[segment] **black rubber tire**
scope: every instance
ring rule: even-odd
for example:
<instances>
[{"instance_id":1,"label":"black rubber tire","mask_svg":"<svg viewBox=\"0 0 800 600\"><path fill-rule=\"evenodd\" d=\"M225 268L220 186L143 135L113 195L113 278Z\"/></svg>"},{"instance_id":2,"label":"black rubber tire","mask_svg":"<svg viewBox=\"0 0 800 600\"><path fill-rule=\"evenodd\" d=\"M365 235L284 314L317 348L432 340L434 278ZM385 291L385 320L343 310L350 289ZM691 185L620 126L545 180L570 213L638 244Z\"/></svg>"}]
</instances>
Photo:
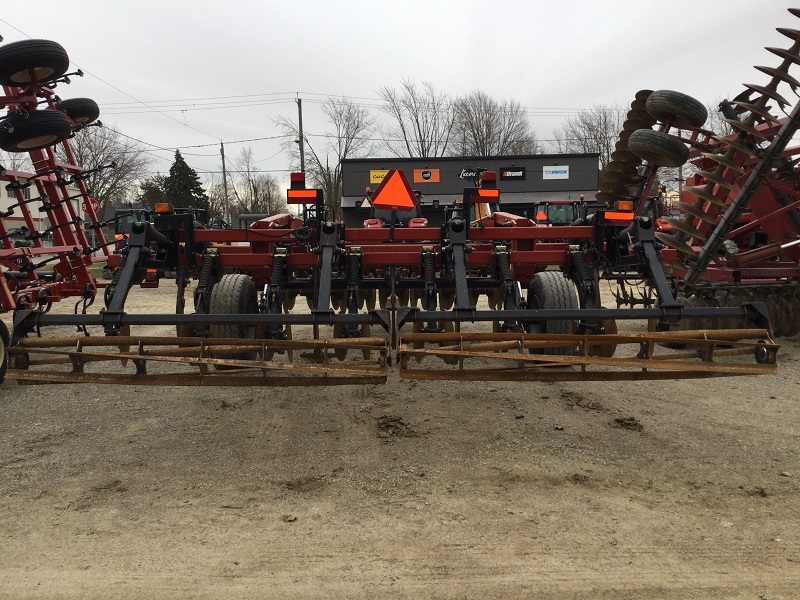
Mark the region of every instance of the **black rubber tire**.
<instances>
[{"instance_id":1,"label":"black rubber tire","mask_svg":"<svg viewBox=\"0 0 800 600\"><path fill-rule=\"evenodd\" d=\"M226 274L212 289L209 308L210 314L257 314L257 303L255 287L250 277L244 274ZM211 336L217 338L255 339L257 327L253 325L242 325L219 323L211 325Z\"/></svg>"},{"instance_id":2,"label":"black rubber tire","mask_svg":"<svg viewBox=\"0 0 800 600\"><path fill-rule=\"evenodd\" d=\"M647 129L634 131L628 141L628 147L635 155L658 166L669 167L678 167L686 163L689 157L689 150L681 141L663 132Z\"/></svg>"},{"instance_id":3,"label":"black rubber tire","mask_svg":"<svg viewBox=\"0 0 800 600\"><path fill-rule=\"evenodd\" d=\"M250 277L244 274L226 274L212 289L209 307L210 314L254 314L258 312L255 286ZM257 335L257 325L242 325L219 323L211 326L211 337L220 338L255 339ZM232 359L255 360L258 356L256 352L249 353L232 353L219 357ZM215 366L219 370L225 370L231 367L221 366Z\"/></svg>"},{"instance_id":4,"label":"black rubber tire","mask_svg":"<svg viewBox=\"0 0 800 600\"><path fill-rule=\"evenodd\" d=\"M704 125L708 117L707 109L702 103L688 95L670 90L660 90L653 92L646 100L646 111L655 119L681 129L699 128Z\"/></svg>"},{"instance_id":5,"label":"black rubber tire","mask_svg":"<svg viewBox=\"0 0 800 600\"><path fill-rule=\"evenodd\" d=\"M544 271L535 274L530 282L528 290L528 308L535 309L579 309L576 286L559 271ZM541 332L548 334L572 334L574 330L574 320L547 320L542 322ZM574 353L574 346L565 346L546 349L535 353L553 355L570 355Z\"/></svg>"},{"instance_id":6,"label":"black rubber tire","mask_svg":"<svg viewBox=\"0 0 800 600\"><path fill-rule=\"evenodd\" d=\"M56 42L38 39L32 39L15 42L0 46L0 84L10 86L25 86L31 82L30 70L34 71L38 80L43 83L59 78L69 70L69 58L65 49Z\"/></svg>"},{"instance_id":7,"label":"black rubber tire","mask_svg":"<svg viewBox=\"0 0 800 600\"><path fill-rule=\"evenodd\" d=\"M73 98L58 102L57 109L63 112L78 125L82 126L93 122L98 119L100 115L100 111L99 107L95 101L89 98Z\"/></svg>"},{"instance_id":8,"label":"black rubber tire","mask_svg":"<svg viewBox=\"0 0 800 600\"><path fill-rule=\"evenodd\" d=\"M53 110L43 110L32 112L26 115L20 114L13 114L3 121L0 132L0 149L9 152L27 152L47 147L67 139L72 135L72 125L67 117L63 113ZM12 131L6 130L7 125L13 127Z\"/></svg>"},{"instance_id":9,"label":"black rubber tire","mask_svg":"<svg viewBox=\"0 0 800 600\"><path fill-rule=\"evenodd\" d=\"M10 344L10 336L6 325L0 320L0 383L3 382L7 371L8 363L8 354L7 349Z\"/></svg>"}]
</instances>

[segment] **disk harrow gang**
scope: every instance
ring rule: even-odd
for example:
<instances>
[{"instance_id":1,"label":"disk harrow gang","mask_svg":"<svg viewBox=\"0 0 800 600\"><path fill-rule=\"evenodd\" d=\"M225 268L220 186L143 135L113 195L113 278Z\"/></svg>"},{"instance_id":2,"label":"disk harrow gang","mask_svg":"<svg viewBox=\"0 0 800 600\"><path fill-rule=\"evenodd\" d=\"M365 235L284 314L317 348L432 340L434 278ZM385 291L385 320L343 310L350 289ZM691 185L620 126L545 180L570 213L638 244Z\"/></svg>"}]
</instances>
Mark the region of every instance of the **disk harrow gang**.
<instances>
[{"instance_id":1,"label":"disk harrow gang","mask_svg":"<svg viewBox=\"0 0 800 600\"><path fill-rule=\"evenodd\" d=\"M798 205L785 143L796 128L794 117L774 119L767 105L778 100L775 81L791 85L787 59L780 66L758 69L774 79L766 86L749 85L747 94L730 103L729 119L741 121L731 136L703 130L707 111L690 97L669 90L641 91L630 106L617 147L601 177L597 201L580 220L563 227L547 227L503 210L495 173L479 169L459 204L434 228L414 212L419 199L401 170L389 170L370 200L373 212L360 228L335 221L320 190L306 189L304 174L293 174L286 198L298 214L278 214L256 221L247 229L207 229L187 213L175 213L168 204L134 224L121 253L110 253L85 182L100 165L85 169L76 164L66 138L98 117L96 105L85 99L58 101L51 90L65 79L68 61L59 46L39 40L32 44L0 46L0 76L10 113L0 124L0 146L13 152L30 152L34 173L7 171L3 176L19 200L0 218L0 312L14 311L12 331L0 330L2 375L27 383L108 383L138 385L333 385L384 382L394 362L401 378L470 380L633 380L770 374L776 371L775 333L789 334L796 327L773 324L796 306L796 272L768 272L763 262L800 252L784 240L777 252L767 243L756 258L740 245L748 232L784 232ZM689 158L703 183L689 187L681 216L663 220L645 210L659 166L681 165ZM175 314L143 314L130 310L129 293L134 286L157 287L167 273L176 274ZM639 308L604 308L600 291L606 279L621 288L643 281L648 291ZM764 195L754 220L722 234L729 216ZM88 269L100 254L114 275L109 283L96 282ZM77 300L72 315L52 308L68 296ZM13 234L6 225L11 214L26 224ZM761 293L764 282L780 289L775 295ZM101 290L103 309L89 311ZM35 220L40 211L49 214L47 227ZM191 310L186 310L186 292L192 282ZM75 201L85 204L85 219L76 212ZM719 258L732 243L738 251ZM67 326L80 335L62 336ZM698 270L715 276L697 279Z\"/></svg>"},{"instance_id":2,"label":"disk harrow gang","mask_svg":"<svg viewBox=\"0 0 800 600\"><path fill-rule=\"evenodd\" d=\"M636 173L624 182L628 187L607 199L626 197L634 201L640 214L648 209L648 199L654 197L659 168L680 166L688 160L686 168L690 175L679 199L671 203L672 210L657 221L656 239L677 253L676 259L666 261L668 275L676 280L679 299L686 306L729 306L752 301L764 302L768 306L774 334L779 337L800 333L800 303L797 292L800 276L800 177L797 167L800 156L800 147L790 146L800 124L800 105L797 101L798 80L789 72L800 64L800 31L783 27L776 29L790 41L788 48L766 48L781 61L773 66L756 66L760 76L768 76L766 83L744 83L745 90L732 100L720 103L720 131L705 130L705 108L694 99L672 91L640 92L633 104L644 105L647 113L660 122L659 130L624 128L619 137L643 164L625 164ZM789 9L791 16L800 17L799 9Z\"/></svg>"}]
</instances>

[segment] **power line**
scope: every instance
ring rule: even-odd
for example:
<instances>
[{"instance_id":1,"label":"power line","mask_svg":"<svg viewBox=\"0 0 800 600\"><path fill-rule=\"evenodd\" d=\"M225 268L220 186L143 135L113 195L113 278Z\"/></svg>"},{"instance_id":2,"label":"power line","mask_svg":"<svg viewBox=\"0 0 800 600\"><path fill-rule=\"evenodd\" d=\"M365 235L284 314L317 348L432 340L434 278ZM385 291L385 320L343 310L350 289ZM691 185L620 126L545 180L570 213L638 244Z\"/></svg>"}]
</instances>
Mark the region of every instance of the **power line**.
<instances>
[{"instance_id":1,"label":"power line","mask_svg":"<svg viewBox=\"0 0 800 600\"><path fill-rule=\"evenodd\" d=\"M167 118L176 122L183 126L210 137L216 137L206 132L196 128L169 115L163 112L112 84L90 71L82 67L71 60L70 62L84 73L90 75L101 82L138 103L149 108L155 112L161 114ZM3 19L0 19L4 23L28 38L32 39L30 35L24 32Z\"/></svg>"}]
</instances>

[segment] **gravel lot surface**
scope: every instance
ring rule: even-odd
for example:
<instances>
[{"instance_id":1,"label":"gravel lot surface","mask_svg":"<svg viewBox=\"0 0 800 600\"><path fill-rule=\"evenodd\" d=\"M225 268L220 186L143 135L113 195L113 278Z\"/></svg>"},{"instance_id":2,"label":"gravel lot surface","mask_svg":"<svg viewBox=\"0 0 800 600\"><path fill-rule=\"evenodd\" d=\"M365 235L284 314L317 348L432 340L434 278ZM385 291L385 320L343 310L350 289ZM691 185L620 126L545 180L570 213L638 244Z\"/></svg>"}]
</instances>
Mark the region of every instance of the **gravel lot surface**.
<instances>
[{"instance_id":1,"label":"gravel lot surface","mask_svg":"<svg viewBox=\"0 0 800 600\"><path fill-rule=\"evenodd\" d=\"M281 389L62 385L21 386L10 380L0 385L0 596L4 598L473 598L646 599L732 598L770 600L798 598L800 584L800 339L781 340L778 376L642 383L483 383L403 381L393 375L387 385ZM171 310L173 288L168 282L160 292L134 290L130 305L143 310Z\"/></svg>"}]
</instances>

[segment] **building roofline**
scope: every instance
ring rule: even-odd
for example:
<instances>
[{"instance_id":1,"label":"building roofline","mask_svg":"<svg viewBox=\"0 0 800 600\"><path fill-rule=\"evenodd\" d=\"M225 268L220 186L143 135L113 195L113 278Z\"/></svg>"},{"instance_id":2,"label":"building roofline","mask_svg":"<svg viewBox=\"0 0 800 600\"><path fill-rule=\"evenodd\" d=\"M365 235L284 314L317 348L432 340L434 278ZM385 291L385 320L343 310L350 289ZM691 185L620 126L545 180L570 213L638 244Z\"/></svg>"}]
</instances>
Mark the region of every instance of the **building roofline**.
<instances>
[{"instance_id":1,"label":"building roofline","mask_svg":"<svg viewBox=\"0 0 800 600\"><path fill-rule=\"evenodd\" d=\"M396 163L430 161L459 162L469 161L506 160L551 159L559 158L563 159L572 158L600 158L600 153L574 153L570 154L542 154L520 155L474 156L440 157L394 157L372 158L348 158L340 160L342 164L349 163Z\"/></svg>"}]
</instances>

